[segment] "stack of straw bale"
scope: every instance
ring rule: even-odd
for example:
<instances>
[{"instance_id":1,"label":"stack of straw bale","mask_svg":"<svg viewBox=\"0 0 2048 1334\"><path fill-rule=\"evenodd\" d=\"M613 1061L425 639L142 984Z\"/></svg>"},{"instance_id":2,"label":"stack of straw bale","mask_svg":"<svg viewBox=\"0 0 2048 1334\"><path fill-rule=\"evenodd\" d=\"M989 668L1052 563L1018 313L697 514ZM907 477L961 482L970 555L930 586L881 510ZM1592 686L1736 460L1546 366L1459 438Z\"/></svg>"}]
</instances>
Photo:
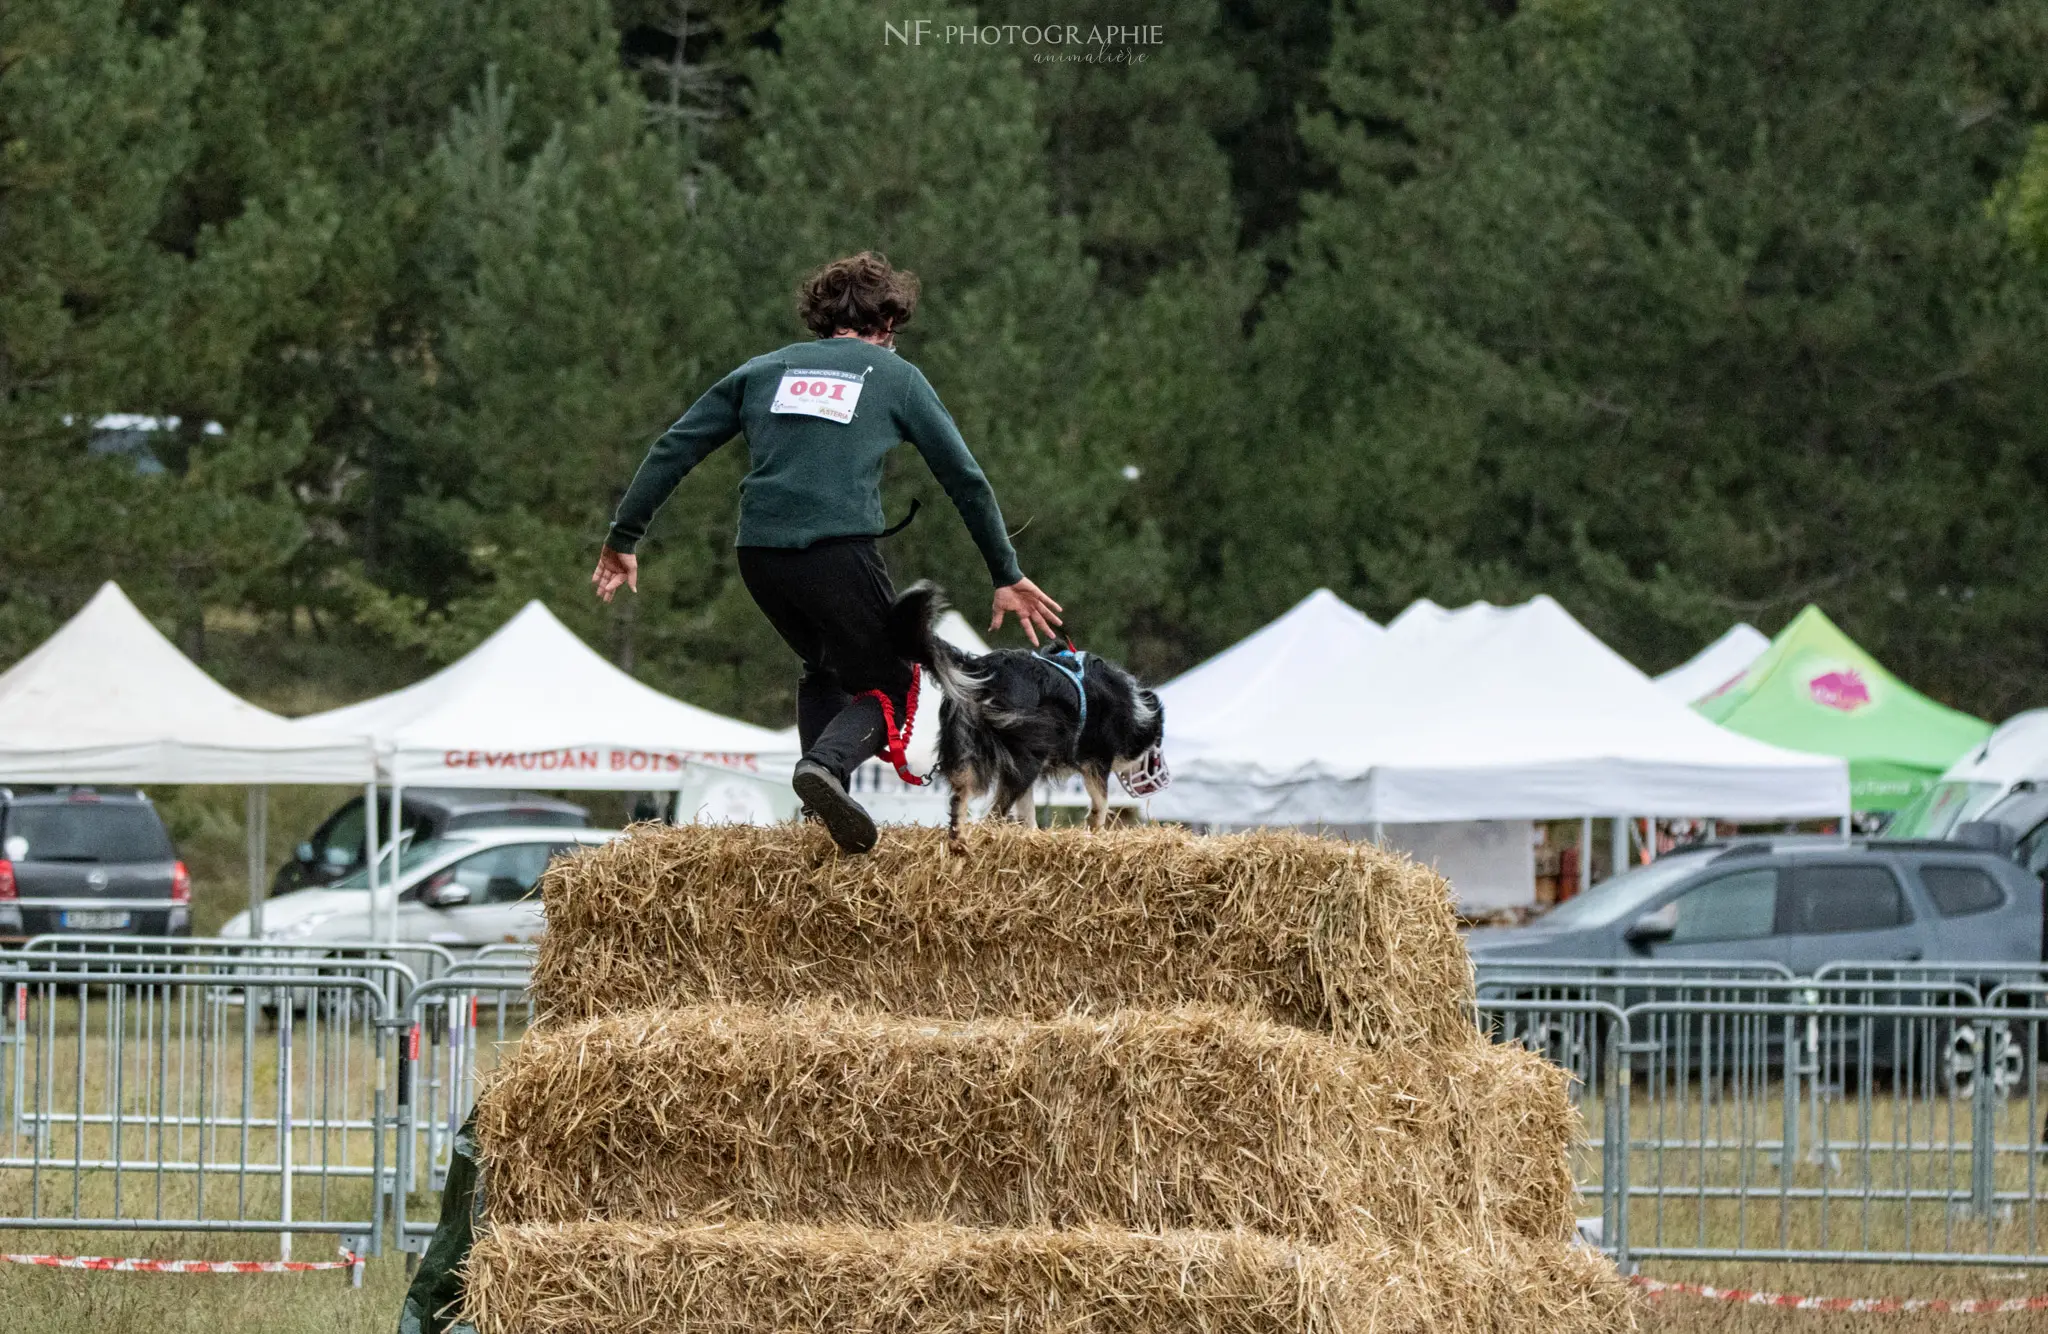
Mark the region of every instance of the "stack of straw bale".
<instances>
[{"instance_id":1,"label":"stack of straw bale","mask_svg":"<svg viewBox=\"0 0 2048 1334\"><path fill-rule=\"evenodd\" d=\"M1200 838L1167 828L1105 833L977 829L969 856L947 855L941 830L890 829L872 856L842 859L819 830L789 827L649 829L556 866L543 884L550 926L532 979L543 1022L507 1060L477 1109L489 1222L468 1262L465 1313L483 1334L682 1330L1049 1334L1608 1330L1634 1328L1629 1299L1607 1262L1572 1245L1571 1113L1562 1072L1522 1050L1487 1044L1471 1025L1471 975L1441 879L1393 853L1286 833Z\"/></svg>"}]
</instances>

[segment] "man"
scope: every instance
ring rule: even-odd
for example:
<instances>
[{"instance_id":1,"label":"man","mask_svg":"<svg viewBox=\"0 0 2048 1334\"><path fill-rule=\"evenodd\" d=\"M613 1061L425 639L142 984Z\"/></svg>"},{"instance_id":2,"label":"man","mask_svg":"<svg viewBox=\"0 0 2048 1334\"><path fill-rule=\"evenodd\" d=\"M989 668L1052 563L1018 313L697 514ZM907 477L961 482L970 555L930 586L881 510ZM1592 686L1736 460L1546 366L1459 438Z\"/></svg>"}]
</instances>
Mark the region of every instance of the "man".
<instances>
[{"instance_id":1,"label":"man","mask_svg":"<svg viewBox=\"0 0 2048 1334\"><path fill-rule=\"evenodd\" d=\"M752 467L742 484L737 565L750 595L804 664L798 691L798 727L803 756L792 777L796 794L845 852L866 852L877 840L874 822L844 786L853 768L881 751L888 737L879 691L902 719L914 669L889 651L883 626L894 592L875 540L885 533L880 484L884 456L905 438L915 445L967 525L995 583L991 631L1014 612L1034 645L1060 623L1060 606L1021 573L991 487L923 373L893 351L894 336L916 310L918 280L871 251L817 269L799 289L798 314L816 337L752 359L712 386L651 448L622 500L591 581L607 603L622 585L637 592L636 547L653 515L688 471L734 435L745 433Z\"/></svg>"}]
</instances>

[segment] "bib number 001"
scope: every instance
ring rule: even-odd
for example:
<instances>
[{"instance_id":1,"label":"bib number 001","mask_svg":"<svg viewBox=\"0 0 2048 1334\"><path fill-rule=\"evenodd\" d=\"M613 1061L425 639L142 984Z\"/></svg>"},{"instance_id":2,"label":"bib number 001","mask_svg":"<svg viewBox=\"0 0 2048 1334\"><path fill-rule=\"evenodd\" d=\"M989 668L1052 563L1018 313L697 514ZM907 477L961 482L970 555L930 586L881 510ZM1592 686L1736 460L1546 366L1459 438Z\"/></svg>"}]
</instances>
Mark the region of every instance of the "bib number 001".
<instances>
[{"instance_id":1,"label":"bib number 001","mask_svg":"<svg viewBox=\"0 0 2048 1334\"><path fill-rule=\"evenodd\" d=\"M863 386L862 378L845 372L825 370L791 370L782 376L770 408L770 413L808 415L843 424L852 421Z\"/></svg>"}]
</instances>

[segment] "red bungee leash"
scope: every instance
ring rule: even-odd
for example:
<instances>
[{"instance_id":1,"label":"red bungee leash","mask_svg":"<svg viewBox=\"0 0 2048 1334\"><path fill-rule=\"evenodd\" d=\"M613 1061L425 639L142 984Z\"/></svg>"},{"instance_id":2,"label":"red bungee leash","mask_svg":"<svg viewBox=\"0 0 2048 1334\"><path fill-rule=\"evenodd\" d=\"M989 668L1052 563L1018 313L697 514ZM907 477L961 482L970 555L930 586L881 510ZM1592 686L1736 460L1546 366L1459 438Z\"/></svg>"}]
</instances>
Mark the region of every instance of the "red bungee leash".
<instances>
[{"instance_id":1,"label":"red bungee leash","mask_svg":"<svg viewBox=\"0 0 2048 1334\"><path fill-rule=\"evenodd\" d=\"M913 665L911 679L906 698L906 708L899 727L891 699L885 691L878 689L865 692L879 701L883 713L885 728L883 756L891 763L900 779L908 785L917 786L925 785L929 779L915 776L908 767L907 752L918 704L922 670Z\"/></svg>"}]
</instances>

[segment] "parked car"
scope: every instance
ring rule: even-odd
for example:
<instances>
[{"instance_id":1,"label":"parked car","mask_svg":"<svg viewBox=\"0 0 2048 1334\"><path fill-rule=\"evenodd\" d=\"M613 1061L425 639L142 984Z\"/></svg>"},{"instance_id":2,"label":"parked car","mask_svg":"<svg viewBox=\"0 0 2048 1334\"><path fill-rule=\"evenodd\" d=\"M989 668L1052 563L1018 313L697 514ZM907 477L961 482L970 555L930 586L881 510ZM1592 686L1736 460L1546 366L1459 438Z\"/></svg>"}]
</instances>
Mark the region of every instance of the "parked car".
<instances>
[{"instance_id":1,"label":"parked car","mask_svg":"<svg viewBox=\"0 0 2048 1334\"><path fill-rule=\"evenodd\" d=\"M1971 819L1957 822L1947 833L1948 838L2005 853L2035 877L2048 880L2048 785L2031 779L2020 780L1977 812Z\"/></svg>"},{"instance_id":2,"label":"parked car","mask_svg":"<svg viewBox=\"0 0 2048 1334\"><path fill-rule=\"evenodd\" d=\"M1988 992L2002 980L1999 965L2039 965L2045 955L2041 882L1998 852L1957 842L1791 837L1692 847L1611 879L1521 927L1474 930L1467 938L1471 954L1494 995L1534 998L1557 995L1555 988L1516 980L1515 964L1580 959L1633 979L1591 992L1622 1006L1651 1002L1682 1003L1700 993L1651 973L1627 974L1627 964L1648 961L1782 965L1795 975L1810 975L1831 961L1866 965L1863 976L1883 980L1887 964L1960 962L1953 979ZM1986 1030L1931 1017L1865 1026L1848 1019L1829 1021L1823 1044L1838 1062L1866 1048L1875 1066L1911 1080L1932 1071L1943 1091L1967 1097L1989 1041L1995 1089L2007 1093L2028 1076L2025 1054L2002 1024ZM1682 1010L1666 1012L1636 1037L1658 1043L1663 1058L1727 1074L1762 1056L1777 1062L1788 1029L1780 1024L1745 1025ZM1584 1022L1547 1021L1525 1036L1562 1064L1588 1071L1602 1059L1611 1029L1604 1016ZM1893 975L1908 988L1887 993L1895 1001L1941 1005L1956 999L1945 983L1930 981L1922 993L1911 970ZM1714 994L1720 1000L1735 1000L1743 984L1730 981ZM1968 964L1987 965L1984 976L1972 976Z\"/></svg>"},{"instance_id":3,"label":"parked car","mask_svg":"<svg viewBox=\"0 0 2048 1334\"><path fill-rule=\"evenodd\" d=\"M156 809L141 791L69 787L31 793L0 788L0 938L15 939L65 931L151 935L189 934L191 880Z\"/></svg>"},{"instance_id":4,"label":"parked car","mask_svg":"<svg viewBox=\"0 0 2048 1334\"><path fill-rule=\"evenodd\" d=\"M398 939L436 944L459 950L473 950L489 944L531 942L539 937L545 924L537 883L554 857L619 837L619 831L519 826L469 829L411 844L400 856L396 880ZM373 904L366 871L359 871L325 887L311 888L264 904L263 939L290 943L357 942L381 937L393 890L388 883L380 884ZM223 936L249 936L251 919L245 910L220 928Z\"/></svg>"},{"instance_id":5,"label":"parked car","mask_svg":"<svg viewBox=\"0 0 2048 1334\"><path fill-rule=\"evenodd\" d=\"M583 807L530 792L439 788L401 789L401 840L416 844L438 840L458 831L516 826L560 829L588 827L588 811ZM273 896L334 882L362 870L365 824L363 799L356 796L331 813L310 837L296 846L293 857L277 871L271 891ZM380 842L388 839L389 793L381 793L378 813Z\"/></svg>"},{"instance_id":6,"label":"parked car","mask_svg":"<svg viewBox=\"0 0 2048 1334\"><path fill-rule=\"evenodd\" d=\"M1851 842L1812 836L1742 841L1683 850L1608 880L1520 927L1475 929L1466 939L1473 960L1481 966L1547 959L1752 961L1781 963L1796 974L1809 974L1830 961L1954 960L1991 963L2040 962L2044 956L2042 884L2014 862L1992 851L1952 842L1885 840Z\"/></svg>"}]
</instances>

